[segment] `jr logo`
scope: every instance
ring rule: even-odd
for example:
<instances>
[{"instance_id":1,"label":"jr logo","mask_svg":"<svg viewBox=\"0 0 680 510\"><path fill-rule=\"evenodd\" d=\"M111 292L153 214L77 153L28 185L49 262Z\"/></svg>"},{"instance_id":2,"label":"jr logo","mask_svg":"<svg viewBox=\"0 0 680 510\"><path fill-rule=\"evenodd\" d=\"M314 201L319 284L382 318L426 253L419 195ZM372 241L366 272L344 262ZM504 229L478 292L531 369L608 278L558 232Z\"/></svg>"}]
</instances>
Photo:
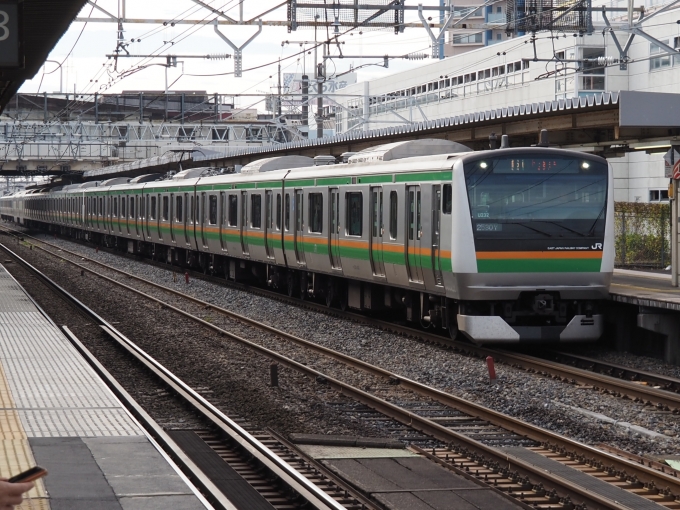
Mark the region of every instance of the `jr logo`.
<instances>
[{"instance_id":1,"label":"jr logo","mask_svg":"<svg viewBox=\"0 0 680 510\"><path fill-rule=\"evenodd\" d=\"M592 248L590 249L597 250L602 250L603 248L603 247L602 243L596 243L590 247Z\"/></svg>"}]
</instances>

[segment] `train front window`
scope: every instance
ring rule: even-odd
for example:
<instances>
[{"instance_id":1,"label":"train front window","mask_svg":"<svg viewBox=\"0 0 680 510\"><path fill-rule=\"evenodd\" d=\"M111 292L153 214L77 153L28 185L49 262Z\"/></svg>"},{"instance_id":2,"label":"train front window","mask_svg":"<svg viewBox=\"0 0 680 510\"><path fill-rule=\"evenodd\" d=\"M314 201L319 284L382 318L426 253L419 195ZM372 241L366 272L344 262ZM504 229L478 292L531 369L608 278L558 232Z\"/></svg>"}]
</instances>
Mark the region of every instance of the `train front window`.
<instances>
[{"instance_id":1,"label":"train front window","mask_svg":"<svg viewBox=\"0 0 680 510\"><path fill-rule=\"evenodd\" d=\"M543 154L537 155L519 154L515 156L490 157L466 163L464 169L474 234L477 239L533 239L602 237L604 233L608 176L607 164L593 159L560 155Z\"/></svg>"}]
</instances>

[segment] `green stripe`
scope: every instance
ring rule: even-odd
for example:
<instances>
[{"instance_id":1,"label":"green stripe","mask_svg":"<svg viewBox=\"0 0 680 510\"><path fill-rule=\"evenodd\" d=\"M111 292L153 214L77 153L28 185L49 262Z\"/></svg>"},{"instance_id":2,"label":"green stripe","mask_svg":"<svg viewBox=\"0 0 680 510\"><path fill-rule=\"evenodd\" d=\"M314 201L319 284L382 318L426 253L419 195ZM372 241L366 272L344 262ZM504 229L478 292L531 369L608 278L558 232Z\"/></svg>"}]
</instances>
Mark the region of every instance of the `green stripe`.
<instances>
[{"instance_id":1,"label":"green stripe","mask_svg":"<svg viewBox=\"0 0 680 510\"><path fill-rule=\"evenodd\" d=\"M348 185L351 184L351 177L335 177L333 178L320 178L316 180L316 184L319 186Z\"/></svg>"},{"instance_id":2,"label":"green stripe","mask_svg":"<svg viewBox=\"0 0 680 510\"><path fill-rule=\"evenodd\" d=\"M567 272L599 272L601 268L601 259L490 259L477 259L477 267L479 273L499 273L503 272L508 273Z\"/></svg>"},{"instance_id":3,"label":"green stripe","mask_svg":"<svg viewBox=\"0 0 680 510\"><path fill-rule=\"evenodd\" d=\"M356 181L360 184L381 183L393 183L393 175L389 174L390 175L380 175L368 176L358 177Z\"/></svg>"},{"instance_id":4,"label":"green stripe","mask_svg":"<svg viewBox=\"0 0 680 510\"><path fill-rule=\"evenodd\" d=\"M452 171L439 171L437 172L423 172L411 173L395 174L395 182L429 181L444 180L452 180Z\"/></svg>"},{"instance_id":5,"label":"green stripe","mask_svg":"<svg viewBox=\"0 0 680 510\"><path fill-rule=\"evenodd\" d=\"M235 184L234 187L236 189L255 189L256 187L256 183L238 183L240 184Z\"/></svg>"},{"instance_id":6,"label":"green stripe","mask_svg":"<svg viewBox=\"0 0 680 510\"><path fill-rule=\"evenodd\" d=\"M306 179L304 180L294 180L286 181L286 186L293 187L302 187L315 186L315 180L313 179Z\"/></svg>"}]
</instances>

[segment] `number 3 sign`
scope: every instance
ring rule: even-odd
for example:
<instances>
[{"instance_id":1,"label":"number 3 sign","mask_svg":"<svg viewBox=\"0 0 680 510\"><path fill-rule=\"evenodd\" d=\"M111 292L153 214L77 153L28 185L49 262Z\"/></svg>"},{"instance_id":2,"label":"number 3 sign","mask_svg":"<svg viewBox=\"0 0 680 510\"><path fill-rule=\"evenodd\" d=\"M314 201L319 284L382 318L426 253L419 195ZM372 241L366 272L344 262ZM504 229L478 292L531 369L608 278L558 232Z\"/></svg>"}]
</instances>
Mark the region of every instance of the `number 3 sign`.
<instances>
[{"instance_id":1,"label":"number 3 sign","mask_svg":"<svg viewBox=\"0 0 680 510\"><path fill-rule=\"evenodd\" d=\"M0 68L12 68L23 67L21 18L22 14L22 4L15 0L0 0Z\"/></svg>"}]
</instances>

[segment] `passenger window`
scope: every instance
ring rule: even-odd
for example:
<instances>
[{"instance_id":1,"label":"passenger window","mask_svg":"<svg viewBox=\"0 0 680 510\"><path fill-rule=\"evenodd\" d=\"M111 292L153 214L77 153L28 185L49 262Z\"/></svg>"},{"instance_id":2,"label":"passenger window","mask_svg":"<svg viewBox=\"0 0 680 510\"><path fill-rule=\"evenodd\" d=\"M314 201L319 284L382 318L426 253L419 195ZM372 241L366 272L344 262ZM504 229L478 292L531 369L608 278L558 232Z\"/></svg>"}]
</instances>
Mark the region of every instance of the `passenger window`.
<instances>
[{"instance_id":1,"label":"passenger window","mask_svg":"<svg viewBox=\"0 0 680 510\"><path fill-rule=\"evenodd\" d=\"M121 197L120 212L120 216L124 218L125 216L126 218L126 202L127 198L125 197Z\"/></svg>"},{"instance_id":2,"label":"passenger window","mask_svg":"<svg viewBox=\"0 0 680 510\"><path fill-rule=\"evenodd\" d=\"M443 214L451 214L452 210L452 184L445 184L443 187Z\"/></svg>"},{"instance_id":3,"label":"passenger window","mask_svg":"<svg viewBox=\"0 0 680 510\"><path fill-rule=\"evenodd\" d=\"M176 222L181 223L183 220L183 197L181 196L176 196Z\"/></svg>"},{"instance_id":4,"label":"passenger window","mask_svg":"<svg viewBox=\"0 0 680 510\"><path fill-rule=\"evenodd\" d=\"M218 211L217 208L217 196L212 194L209 198L209 224L213 225L217 224Z\"/></svg>"},{"instance_id":5,"label":"passenger window","mask_svg":"<svg viewBox=\"0 0 680 510\"><path fill-rule=\"evenodd\" d=\"M238 226L238 196L233 194L229 196L229 204L228 225L231 226Z\"/></svg>"},{"instance_id":6,"label":"passenger window","mask_svg":"<svg viewBox=\"0 0 680 510\"><path fill-rule=\"evenodd\" d=\"M113 199L113 212L112 216L115 217L118 215L118 198L116 197L114 198Z\"/></svg>"},{"instance_id":7,"label":"passenger window","mask_svg":"<svg viewBox=\"0 0 680 510\"><path fill-rule=\"evenodd\" d=\"M261 195L251 195L251 228L261 228Z\"/></svg>"},{"instance_id":8,"label":"passenger window","mask_svg":"<svg viewBox=\"0 0 680 510\"><path fill-rule=\"evenodd\" d=\"M130 218L134 218L135 216L135 200L132 196L130 200L129 214Z\"/></svg>"},{"instance_id":9,"label":"passenger window","mask_svg":"<svg viewBox=\"0 0 680 510\"><path fill-rule=\"evenodd\" d=\"M288 231L290 230L290 195L286 193L285 202L285 209L284 222L285 230Z\"/></svg>"},{"instance_id":10,"label":"passenger window","mask_svg":"<svg viewBox=\"0 0 680 510\"><path fill-rule=\"evenodd\" d=\"M396 191L390 191L390 221L389 225L390 237L392 239L397 239L397 231L398 209L398 195Z\"/></svg>"},{"instance_id":11,"label":"passenger window","mask_svg":"<svg viewBox=\"0 0 680 510\"><path fill-rule=\"evenodd\" d=\"M194 201L195 203L194 197L195 196L191 195L190 200L190 204L189 215L190 223L194 223L195 213L195 208Z\"/></svg>"},{"instance_id":12,"label":"passenger window","mask_svg":"<svg viewBox=\"0 0 680 510\"><path fill-rule=\"evenodd\" d=\"M323 195L320 193L309 193L309 224L310 232L317 233L322 233L323 205Z\"/></svg>"},{"instance_id":13,"label":"passenger window","mask_svg":"<svg viewBox=\"0 0 680 510\"><path fill-rule=\"evenodd\" d=\"M352 192L346 194L347 200L347 234L351 236L362 236L362 205L363 207L362 198L362 192Z\"/></svg>"},{"instance_id":14,"label":"passenger window","mask_svg":"<svg viewBox=\"0 0 680 510\"><path fill-rule=\"evenodd\" d=\"M151 197L151 199L150 204L151 202L150 209L149 218L153 220L154 219L156 219L157 198L154 196L155 197Z\"/></svg>"},{"instance_id":15,"label":"passenger window","mask_svg":"<svg viewBox=\"0 0 680 510\"><path fill-rule=\"evenodd\" d=\"M277 193L276 200L276 229L279 230L281 229L281 213L282 215L281 206L281 195Z\"/></svg>"},{"instance_id":16,"label":"passenger window","mask_svg":"<svg viewBox=\"0 0 680 510\"><path fill-rule=\"evenodd\" d=\"M164 221L168 221L169 213L169 197L167 196L163 196L162 199L162 220Z\"/></svg>"}]
</instances>

